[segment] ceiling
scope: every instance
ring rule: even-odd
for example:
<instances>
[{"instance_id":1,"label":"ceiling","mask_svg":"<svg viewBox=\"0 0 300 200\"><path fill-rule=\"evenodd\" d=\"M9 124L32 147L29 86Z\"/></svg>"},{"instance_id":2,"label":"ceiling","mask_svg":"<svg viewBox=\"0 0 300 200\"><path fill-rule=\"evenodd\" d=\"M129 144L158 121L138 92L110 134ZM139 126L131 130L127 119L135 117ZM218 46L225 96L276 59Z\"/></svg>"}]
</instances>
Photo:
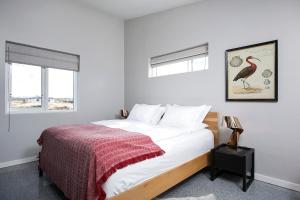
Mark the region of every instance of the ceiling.
<instances>
[{"instance_id":1,"label":"ceiling","mask_svg":"<svg viewBox=\"0 0 300 200\"><path fill-rule=\"evenodd\" d=\"M153 13L158 12L193 3L201 1L202 0L79 0L90 5L105 12L126 20L126 19L130 19L146 15Z\"/></svg>"}]
</instances>

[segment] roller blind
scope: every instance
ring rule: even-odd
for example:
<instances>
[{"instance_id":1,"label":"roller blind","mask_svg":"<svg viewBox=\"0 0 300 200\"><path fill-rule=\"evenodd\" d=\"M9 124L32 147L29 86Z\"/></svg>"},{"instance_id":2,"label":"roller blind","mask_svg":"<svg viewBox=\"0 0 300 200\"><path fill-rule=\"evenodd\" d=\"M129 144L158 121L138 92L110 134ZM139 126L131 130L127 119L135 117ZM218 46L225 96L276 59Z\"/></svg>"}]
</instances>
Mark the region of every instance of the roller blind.
<instances>
[{"instance_id":1,"label":"roller blind","mask_svg":"<svg viewBox=\"0 0 300 200\"><path fill-rule=\"evenodd\" d=\"M8 42L7 40L6 45L6 59L5 59L7 63L16 63L32 65L40 66L48 68L65 69L63 70L79 71L80 61L80 56L74 54L53 50L37 47L32 46L13 42Z\"/></svg>"},{"instance_id":2,"label":"roller blind","mask_svg":"<svg viewBox=\"0 0 300 200\"><path fill-rule=\"evenodd\" d=\"M198 46L182 50L169 53L153 57L150 58L150 66L152 67L156 67L162 64L164 64L176 62L190 59L198 57L207 56L208 52L208 44L204 44L199 46Z\"/></svg>"}]
</instances>

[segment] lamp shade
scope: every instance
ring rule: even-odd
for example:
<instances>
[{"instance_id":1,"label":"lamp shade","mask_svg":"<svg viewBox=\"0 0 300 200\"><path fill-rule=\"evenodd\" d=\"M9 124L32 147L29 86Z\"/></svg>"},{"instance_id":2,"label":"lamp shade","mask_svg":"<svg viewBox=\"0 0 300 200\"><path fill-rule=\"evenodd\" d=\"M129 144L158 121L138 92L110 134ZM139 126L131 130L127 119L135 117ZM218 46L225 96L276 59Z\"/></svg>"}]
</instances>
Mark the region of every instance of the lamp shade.
<instances>
[{"instance_id":1,"label":"lamp shade","mask_svg":"<svg viewBox=\"0 0 300 200\"><path fill-rule=\"evenodd\" d=\"M232 129L238 129L242 131L243 131L243 129L237 117L231 116L223 116L222 125L224 127L226 127Z\"/></svg>"}]
</instances>

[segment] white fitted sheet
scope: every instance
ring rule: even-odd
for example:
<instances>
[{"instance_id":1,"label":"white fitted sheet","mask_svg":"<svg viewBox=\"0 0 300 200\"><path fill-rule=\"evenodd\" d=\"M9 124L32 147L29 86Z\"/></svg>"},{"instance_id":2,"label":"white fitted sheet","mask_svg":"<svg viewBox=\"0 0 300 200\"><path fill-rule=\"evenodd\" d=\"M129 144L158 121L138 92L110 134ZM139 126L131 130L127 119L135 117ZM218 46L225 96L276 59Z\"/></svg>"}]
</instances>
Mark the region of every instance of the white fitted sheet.
<instances>
[{"instance_id":1,"label":"white fitted sheet","mask_svg":"<svg viewBox=\"0 0 300 200\"><path fill-rule=\"evenodd\" d=\"M212 132L208 129L204 129L192 132L186 131L182 129L149 125L138 122L126 120L108 120L104 121L94 122L96 124L103 125L114 128L120 128L129 131L142 133L151 137L153 141L165 151L165 154L161 156L143 161L126 167L119 170L109 177L103 186L103 188L109 198L127 190L145 181L188 161L210 150L214 145L213 141L214 141Z\"/></svg>"}]
</instances>

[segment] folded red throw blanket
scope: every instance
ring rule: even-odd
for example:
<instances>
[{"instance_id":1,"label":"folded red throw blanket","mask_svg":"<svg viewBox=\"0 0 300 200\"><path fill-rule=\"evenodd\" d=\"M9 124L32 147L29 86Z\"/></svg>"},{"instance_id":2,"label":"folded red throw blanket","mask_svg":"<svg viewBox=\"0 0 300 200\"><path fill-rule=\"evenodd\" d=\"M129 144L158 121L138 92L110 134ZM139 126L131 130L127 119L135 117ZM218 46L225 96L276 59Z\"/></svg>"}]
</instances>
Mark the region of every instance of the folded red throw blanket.
<instances>
[{"instance_id":1,"label":"folded red throw blanket","mask_svg":"<svg viewBox=\"0 0 300 200\"><path fill-rule=\"evenodd\" d=\"M101 125L88 124L86 125L59 126L45 129L38 140L38 144L43 146L40 155L39 166L64 193L66 197L72 200L94 199L105 199L106 195L102 187L103 183L117 170L132 164L164 154L164 151L152 141L150 137L139 133L130 132L120 129L106 127Z\"/></svg>"}]
</instances>

